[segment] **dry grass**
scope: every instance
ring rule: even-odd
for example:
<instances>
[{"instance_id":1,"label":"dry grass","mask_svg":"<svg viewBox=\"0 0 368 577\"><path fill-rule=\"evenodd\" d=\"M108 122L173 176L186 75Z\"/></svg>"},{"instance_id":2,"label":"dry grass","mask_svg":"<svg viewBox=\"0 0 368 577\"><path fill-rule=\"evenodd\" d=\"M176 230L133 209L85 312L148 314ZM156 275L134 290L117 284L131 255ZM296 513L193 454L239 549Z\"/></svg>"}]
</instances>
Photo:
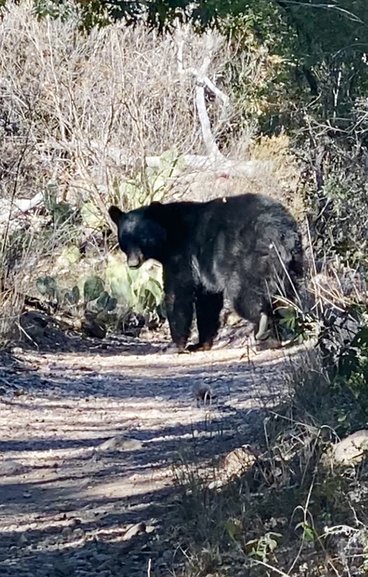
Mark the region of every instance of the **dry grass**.
<instances>
[{"instance_id":1,"label":"dry grass","mask_svg":"<svg viewBox=\"0 0 368 577\"><path fill-rule=\"evenodd\" d=\"M205 39L186 28L183 55L183 71L177 55L177 45L171 36L160 36L139 26L134 30L115 25L99 30L95 29L87 36L78 31L78 15L71 10L67 20L37 19L32 10L32 2L26 0L18 4L9 2L0 25L0 68L1 76L0 105L2 140L1 170L3 194L8 194L17 175L17 196L29 196L51 184L56 187L57 197L75 204L92 199L101 208L111 197L132 205L137 200L124 197L125 182L140 168L144 168L145 156L159 156L166 151L172 151L172 155L205 153L193 97L194 82L190 71L201 67L205 48ZM262 168L251 187L272 193L278 179L294 188L297 172L287 152L288 144L286 136L253 143L254 125L235 131L226 144L227 149L236 150L237 159L264 159L271 155L276 167L272 182L267 178L262 184ZM212 132L218 136L227 125L241 124L241 103L233 98L225 112L218 102L208 103ZM214 80L221 78L221 88L231 95L231 80L225 72L232 53L220 37L216 35L209 73ZM243 64L245 73L250 79L258 75L250 54ZM19 171L15 173L22 150L24 155Z\"/></svg>"},{"instance_id":2,"label":"dry grass","mask_svg":"<svg viewBox=\"0 0 368 577\"><path fill-rule=\"evenodd\" d=\"M30 131L27 152L18 186L19 195L31 194L32 190L51 181L57 185L60 198L76 200L89 198L96 189L105 196L116 192L134 168L143 166L145 155L161 155L164 151L175 148L178 153L203 152L199 126L193 106L193 82L190 74L182 74L178 67L175 44L170 36L160 37L140 27L133 30L113 25L101 30L93 30L87 37L78 31L78 16L72 13L66 21L45 19L38 20L32 12L32 1L18 4L9 3L0 27L0 40L1 44L0 69L2 78L1 103L4 131L13 132L13 138L5 138L2 162L4 175L15 176L9 168L19 156L19 147L24 144L25 134ZM189 31L185 47L185 69L197 68L201 62L204 40ZM217 68L212 67L211 73L214 77L221 72L221 60L226 59L226 50L219 40L217 46L223 57L214 60ZM214 133L219 122L219 113L212 117Z\"/></svg>"}]
</instances>

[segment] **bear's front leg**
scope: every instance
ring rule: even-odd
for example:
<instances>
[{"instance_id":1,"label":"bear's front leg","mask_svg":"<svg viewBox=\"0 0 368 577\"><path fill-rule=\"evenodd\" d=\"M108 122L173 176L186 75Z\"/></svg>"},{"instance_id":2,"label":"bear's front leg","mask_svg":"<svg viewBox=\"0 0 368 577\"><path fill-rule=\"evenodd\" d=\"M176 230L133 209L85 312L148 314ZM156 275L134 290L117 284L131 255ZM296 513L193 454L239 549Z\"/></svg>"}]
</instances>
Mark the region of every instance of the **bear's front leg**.
<instances>
[{"instance_id":1,"label":"bear's front leg","mask_svg":"<svg viewBox=\"0 0 368 577\"><path fill-rule=\"evenodd\" d=\"M193 312L194 292L192 288L187 286L180 286L173 289L173 287L165 289L165 299L166 311L169 323L171 336L173 341L177 347L179 353L183 353L186 347L187 341L189 337L193 318Z\"/></svg>"}]
</instances>

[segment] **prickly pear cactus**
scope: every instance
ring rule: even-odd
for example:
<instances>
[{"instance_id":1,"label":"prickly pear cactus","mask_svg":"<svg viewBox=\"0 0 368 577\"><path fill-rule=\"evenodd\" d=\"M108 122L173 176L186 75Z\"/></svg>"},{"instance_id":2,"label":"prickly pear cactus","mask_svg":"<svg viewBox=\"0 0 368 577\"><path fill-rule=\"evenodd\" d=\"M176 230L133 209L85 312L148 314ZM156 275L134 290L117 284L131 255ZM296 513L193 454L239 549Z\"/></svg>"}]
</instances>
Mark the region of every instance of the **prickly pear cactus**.
<instances>
[{"instance_id":1,"label":"prickly pear cactus","mask_svg":"<svg viewBox=\"0 0 368 577\"><path fill-rule=\"evenodd\" d=\"M84 301L87 303L94 300L99 298L104 291L104 282L100 277L96 276L91 276L85 280L83 289Z\"/></svg>"},{"instance_id":2,"label":"prickly pear cactus","mask_svg":"<svg viewBox=\"0 0 368 577\"><path fill-rule=\"evenodd\" d=\"M110 312L114 310L116 308L117 304L117 299L109 295L108 291L103 291L98 298L96 302L96 307L99 312L102 311Z\"/></svg>"},{"instance_id":3,"label":"prickly pear cactus","mask_svg":"<svg viewBox=\"0 0 368 577\"><path fill-rule=\"evenodd\" d=\"M78 286L74 286L70 291L68 290L65 292L64 299L68 304L72 305L76 305L79 303L80 299L80 291Z\"/></svg>"},{"instance_id":4,"label":"prickly pear cactus","mask_svg":"<svg viewBox=\"0 0 368 577\"><path fill-rule=\"evenodd\" d=\"M105 224L105 219L98 207L94 203L90 202L86 202L81 209L81 216L83 224L87 227L95 230L103 228Z\"/></svg>"},{"instance_id":5,"label":"prickly pear cactus","mask_svg":"<svg viewBox=\"0 0 368 577\"><path fill-rule=\"evenodd\" d=\"M55 278L48 276L40 277L36 280L36 285L37 289L41 295L52 299L56 298L58 291L57 284Z\"/></svg>"}]
</instances>

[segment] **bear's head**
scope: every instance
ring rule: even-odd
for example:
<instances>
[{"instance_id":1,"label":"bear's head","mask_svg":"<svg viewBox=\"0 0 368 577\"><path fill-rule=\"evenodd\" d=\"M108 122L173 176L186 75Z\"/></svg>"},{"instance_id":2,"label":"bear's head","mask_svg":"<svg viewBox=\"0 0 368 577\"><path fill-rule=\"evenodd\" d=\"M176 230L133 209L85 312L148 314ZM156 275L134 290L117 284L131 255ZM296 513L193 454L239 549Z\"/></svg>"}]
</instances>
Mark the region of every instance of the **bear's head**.
<instances>
[{"instance_id":1,"label":"bear's head","mask_svg":"<svg viewBox=\"0 0 368 577\"><path fill-rule=\"evenodd\" d=\"M147 259L154 259L161 262L164 256L167 237L166 231L158 222L154 220L149 212L149 207L144 207L125 213L115 206L111 206L108 211L111 218L117 227L119 245L121 249L127 256L127 263L130 268L139 268Z\"/></svg>"}]
</instances>

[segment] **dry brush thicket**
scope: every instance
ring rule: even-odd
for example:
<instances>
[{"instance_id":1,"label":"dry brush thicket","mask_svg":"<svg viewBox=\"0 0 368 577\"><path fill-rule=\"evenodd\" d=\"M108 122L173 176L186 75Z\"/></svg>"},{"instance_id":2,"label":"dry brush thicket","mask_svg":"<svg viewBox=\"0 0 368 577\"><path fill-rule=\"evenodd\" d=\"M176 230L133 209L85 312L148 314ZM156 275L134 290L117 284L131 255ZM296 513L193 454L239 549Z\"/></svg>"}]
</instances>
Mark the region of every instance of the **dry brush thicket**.
<instances>
[{"instance_id":1,"label":"dry brush thicket","mask_svg":"<svg viewBox=\"0 0 368 577\"><path fill-rule=\"evenodd\" d=\"M77 241L83 227L75 223L75 216L85 202L93 203L102 227L107 216L106 207L112 201L130 208L147 201L158 193L159 197L205 199L215 195L259 190L282 196L296 185L297 171L288 151L287 137L256 146L252 140L252 127L241 122L243 102L233 97L227 66L232 52L218 34L196 35L188 25L173 36L160 36L139 26L134 30L119 24L93 30L87 35L79 31L77 12L71 3L66 19L36 18L30 0L6 4L0 24L0 165L1 185L0 216L2 285L9 289L10 309L14 311L14 291L29 292L40 272L50 272L55 266L55 257L69 241ZM262 73L262 56L257 55L244 60L244 73L251 83ZM50 202L63 212L62 225L50 208Z\"/></svg>"},{"instance_id":2,"label":"dry brush thicket","mask_svg":"<svg viewBox=\"0 0 368 577\"><path fill-rule=\"evenodd\" d=\"M35 190L51 181L57 184L62 196L83 196L96 186L111 187L114 177L122 180L126 167L138 162L147 154L158 154L175 145L181 150L192 149L198 139L198 129L193 112L190 81L181 81L176 73L175 52L170 38L160 39L153 33L149 35L142 30L131 31L117 25L93 31L87 37L78 31L78 18L70 16L66 21L45 19L37 20L29 6L23 3L19 6L12 6L1 23L1 109L3 128L3 142L2 169L9 180L14 181L14 171L7 170L8 164L15 165L24 147L27 149L18 183L19 195ZM199 41L193 40L197 47L191 46L188 56L192 61L199 50Z\"/></svg>"},{"instance_id":3,"label":"dry brush thicket","mask_svg":"<svg viewBox=\"0 0 368 577\"><path fill-rule=\"evenodd\" d=\"M72 14L64 21L46 18L39 20L33 15L30 3L23 2L19 5L10 4L0 24L1 53L0 57L1 81L2 180L3 192L11 191L17 175L17 195L22 196L37 191L51 181L57 185L61 196L73 197L86 196L97 187L111 192L115 179L120 185L133 169L145 162L154 167L158 156L171 149L179 155L197 155L198 159L208 154L208 141L203 142L204 122L208 121L214 141L218 137L236 156L235 162L249 160L252 127L242 125L241 113L244 103L232 97L232 88L227 68L231 53L224 40L214 33L200 37L187 26L180 36L160 36L141 27L132 30L117 24L99 30L95 29L87 36L78 31L78 16ZM257 55L243 62L242 74L248 77L248 82L257 82L261 65ZM201 112L195 88L199 84L206 83L206 118L197 119ZM235 124L239 125L234 139L225 139L222 134ZM265 158L256 153L264 171Z\"/></svg>"},{"instance_id":4,"label":"dry brush thicket","mask_svg":"<svg viewBox=\"0 0 368 577\"><path fill-rule=\"evenodd\" d=\"M110 191L150 156L159 156L166 151L174 149L179 154L206 154L196 108L193 72L202 69L207 39L197 36L187 27L181 47L171 36L161 37L142 28L128 29L121 25L113 25L99 30L95 29L87 36L78 31L78 17L72 14L64 21L46 18L39 20L33 15L30 3L24 2L19 5L10 5L0 25L1 114L2 150L1 166L3 195L11 192L17 177L17 196L28 196L51 182L57 185L61 197L75 199L88 197L93 190ZM230 55L222 39L214 36L206 70L212 79L226 85L226 64ZM210 105L211 130L215 137L226 123L234 122L237 116L237 103L230 102L224 114L223 103ZM250 72L257 73L250 64ZM224 86L225 93L232 88Z\"/></svg>"}]
</instances>

